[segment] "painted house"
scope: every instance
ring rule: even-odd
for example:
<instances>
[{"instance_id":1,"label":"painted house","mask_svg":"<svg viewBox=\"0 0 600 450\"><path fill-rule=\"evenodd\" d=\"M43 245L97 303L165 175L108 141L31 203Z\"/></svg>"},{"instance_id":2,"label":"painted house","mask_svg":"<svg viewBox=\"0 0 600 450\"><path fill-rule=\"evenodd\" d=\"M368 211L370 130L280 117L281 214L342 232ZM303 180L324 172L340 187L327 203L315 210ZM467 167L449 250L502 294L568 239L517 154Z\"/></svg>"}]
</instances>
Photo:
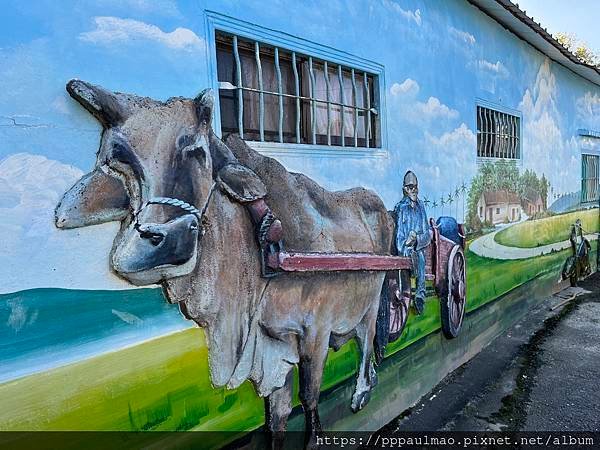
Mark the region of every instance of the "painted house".
<instances>
[{"instance_id":1,"label":"painted house","mask_svg":"<svg viewBox=\"0 0 600 450\"><path fill-rule=\"evenodd\" d=\"M195 182L200 193L221 192L222 185L181 170L167 179L151 175L186 161L199 170L208 170L207 135L196 134L210 124L217 138L239 135L257 154L275 159L286 171L304 174L329 191L363 187L376 194L375 208L391 210L402 198L404 174L411 169L418 178L418 193L430 217L451 216L478 232L477 222L513 222L544 207L538 195L522 201L513 194L526 170L547 179L554 195L582 192L579 204L598 205L600 158L600 71L578 60L514 3L508 0L334 0L323 2L248 0L159 0L29 2L3 1L0 22L0 313L0 430L237 430L237 437L264 425L264 402L249 382L227 390L234 369L213 373L209 364L238 356L242 349L211 345L207 333L183 316L185 303L164 301L173 291L190 293L210 288L200 280L172 291L155 283L138 288L119 275L111 253L116 236L141 238L149 251L160 247L165 234L151 232L172 225L171 220L189 220L188 234L230 224L196 220L209 201L175 187ZM325 430L377 430L415 403L452 370L462 365L554 289L570 250L561 250L572 222L579 218L588 232L598 231L598 208L568 209L558 215L518 225L523 232L506 235L502 245L532 249L524 259L503 259L507 252L476 237L457 253L466 265L466 310L459 338L447 340L441 331L440 300L428 283L424 314L408 313L408 327L387 348L369 404L355 415L351 410L359 348L352 342L329 354L323 373L319 410ZM268 218L282 217L302 204L306 226L283 225L284 244L317 225L353 234L371 229L365 212L363 227L342 222L343 212L328 215L322 199L328 197L314 186L311 201L293 204L294 191L265 203L281 205ZM85 222L93 227L57 229L56 205L81 178L80 187L97 181L104 194L84 206L113 205ZM231 319L231 329L240 333L239 344L250 342L249 333L263 332L259 318L250 309L244 318ZM161 128L155 115L134 124L126 121L145 108L188 108L180 123L165 112ZM193 239L180 251L192 256L172 273L199 274L194 262L202 243ZM536 232L555 237L557 250L543 255L536 253ZM249 298L248 289L230 287L236 301L214 311L224 315ZM260 277L259 263L246 266L230 285L249 276ZM311 242L328 252L338 244L316 233ZM302 429L304 418L294 409L287 428ZM265 364L262 369L283 383L280 365ZM239 198L230 202L252 231L251 218L239 205ZM136 220L158 212L153 228ZM177 157L161 158L176 149L193 158ZM297 318L301 304L287 305L290 315ZM348 238L342 251L353 252L355 239ZM211 87L215 102L198 94ZM280 363L289 370L296 360L291 357ZM373 233L374 239L392 240L391 235ZM593 240L591 261L596 261L597 243ZM300 291L316 291L310 280ZM288 273L268 281L274 287ZM226 258L240 257L236 248ZM262 343L274 338L262 333Z\"/></svg>"},{"instance_id":2,"label":"painted house","mask_svg":"<svg viewBox=\"0 0 600 450\"><path fill-rule=\"evenodd\" d=\"M544 203L541 196L539 192L529 189L523 194L522 199L522 206L527 215L530 216L544 212L546 208L545 209Z\"/></svg>"},{"instance_id":3,"label":"painted house","mask_svg":"<svg viewBox=\"0 0 600 450\"><path fill-rule=\"evenodd\" d=\"M477 208L479 219L483 222L488 222L494 224L514 222L521 220L521 201L518 194L505 190L499 191L487 191L482 194L477 204Z\"/></svg>"}]
</instances>

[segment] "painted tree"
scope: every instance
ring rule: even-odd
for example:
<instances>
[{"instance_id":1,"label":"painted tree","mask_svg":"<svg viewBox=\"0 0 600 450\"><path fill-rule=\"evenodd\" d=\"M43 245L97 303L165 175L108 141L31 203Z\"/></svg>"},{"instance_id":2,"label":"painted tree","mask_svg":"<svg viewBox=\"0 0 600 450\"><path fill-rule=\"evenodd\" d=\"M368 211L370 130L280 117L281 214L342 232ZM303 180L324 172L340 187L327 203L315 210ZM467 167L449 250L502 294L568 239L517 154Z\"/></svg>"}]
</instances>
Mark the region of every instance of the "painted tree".
<instances>
[{"instance_id":1,"label":"painted tree","mask_svg":"<svg viewBox=\"0 0 600 450\"><path fill-rule=\"evenodd\" d=\"M544 209L547 209L548 205L547 204L548 191L550 187L550 183L549 182L545 176L543 173L540 182L540 194L542 198Z\"/></svg>"}]
</instances>

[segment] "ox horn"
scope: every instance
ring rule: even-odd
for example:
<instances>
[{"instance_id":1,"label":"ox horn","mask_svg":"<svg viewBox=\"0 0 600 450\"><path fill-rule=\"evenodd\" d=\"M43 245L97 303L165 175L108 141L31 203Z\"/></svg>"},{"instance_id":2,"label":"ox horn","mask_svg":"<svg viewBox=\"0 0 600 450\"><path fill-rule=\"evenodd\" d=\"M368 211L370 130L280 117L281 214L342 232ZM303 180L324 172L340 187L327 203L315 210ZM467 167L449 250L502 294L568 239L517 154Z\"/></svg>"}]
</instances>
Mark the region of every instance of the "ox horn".
<instances>
[{"instance_id":1,"label":"ox horn","mask_svg":"<svg viewBox=\"0 0 600 450\"><path fill-rule=\"evenodd\" d=\"M72 79L67 84L66 89L70 95L107 128L115 125L124 120L129 113L126 103L122 97L122 94L114 93L103 88L78 79Z\"/></svg>"},{"instance_id":2,"label":"ox horn","mask_svg":"<svg viewBox=\"0 0 600 450\"><path fill-rule=\"evenodd\" d=\"M55 211L55 223L58 228L74 228L114 221L119 221L127 216L129 204L129 199L122 181L105 173L98 168L84 176L71 187L63 196Z\"/></svg>"},{"instance_id":3,"label":"ox horn","mask_svg":"<svg viewBox=\"0 0 600 450\"><path fill-rule=\"evenodd\" d=\"M194 103L196 107L196 113L199 123L205 126L210 126L211 122L213 109L214 105L214 97L212 89L209 88L202 91L198 96L194 98Z\"/></svg>"}]
</instances>

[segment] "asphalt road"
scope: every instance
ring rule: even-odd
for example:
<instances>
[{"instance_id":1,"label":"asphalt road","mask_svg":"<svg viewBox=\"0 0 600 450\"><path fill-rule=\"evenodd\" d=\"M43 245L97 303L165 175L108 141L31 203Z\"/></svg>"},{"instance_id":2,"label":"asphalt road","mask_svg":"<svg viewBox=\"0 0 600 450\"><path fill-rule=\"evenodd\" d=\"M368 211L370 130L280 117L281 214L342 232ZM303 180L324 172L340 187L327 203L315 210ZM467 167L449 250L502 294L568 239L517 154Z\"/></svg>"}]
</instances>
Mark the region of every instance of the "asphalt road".
<instances>
[{"instance_id":1,"label":"asphalt road","mask_svg":"<svg viewBox=\"0 0 600 450\"><path fill-rule=\"evenodd\" d=\"M551 312L551 307L564 301L555 295L541 303L517 324L506 331L470 361L449 375L415 405L385 427L383 431L540 431L545 430L600 431L600 274L596 274L581 283L581 287L592 292L577 297Z\"/></svg>"}]
</instances>

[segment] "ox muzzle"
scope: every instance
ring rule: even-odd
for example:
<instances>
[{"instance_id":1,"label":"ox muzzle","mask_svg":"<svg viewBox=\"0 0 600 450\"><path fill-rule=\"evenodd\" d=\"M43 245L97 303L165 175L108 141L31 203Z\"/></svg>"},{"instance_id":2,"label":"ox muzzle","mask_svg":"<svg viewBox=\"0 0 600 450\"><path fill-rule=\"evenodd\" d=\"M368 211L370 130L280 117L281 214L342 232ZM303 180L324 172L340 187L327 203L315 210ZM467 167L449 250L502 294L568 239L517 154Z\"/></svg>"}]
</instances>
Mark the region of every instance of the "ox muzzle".
<instances>
[{"instance_id":1,"label":"ox muzzle","mask_svg":"<svg viewBox=\"0 0 600 450\"><path fill-rule=\"evenodd\" d=\"M120 276L137 285L156 284L168 279L186 275L192 272L196 264L200 238L204 234L201 224L205 208L201 211L192 205L177 199L161 197L149 200L135 215L134 220L124 232L114 249L111 258L112 267ZM173 206L182 210L183 214L165 223L140 223L138 219L143 209L152 204ZM212 189L206 204L212 195Z\"/></svg>"}]
</instances>

